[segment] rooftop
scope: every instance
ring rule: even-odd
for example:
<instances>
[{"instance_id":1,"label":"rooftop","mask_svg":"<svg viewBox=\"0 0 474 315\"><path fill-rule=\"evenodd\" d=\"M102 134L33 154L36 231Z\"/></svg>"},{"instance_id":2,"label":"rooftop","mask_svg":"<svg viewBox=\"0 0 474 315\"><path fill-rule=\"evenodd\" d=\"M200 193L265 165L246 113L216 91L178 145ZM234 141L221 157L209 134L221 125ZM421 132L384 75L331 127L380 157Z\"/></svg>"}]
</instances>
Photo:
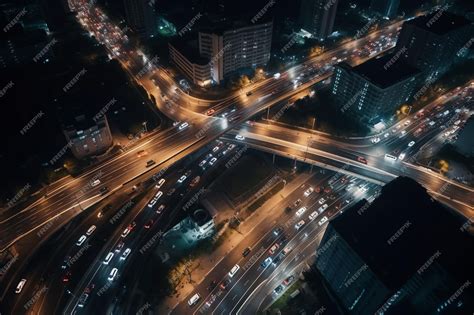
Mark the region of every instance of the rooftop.
<instances>
[{"instance_id":1,"label":"rooftop","mask_svg":"<svg viewBox=\"0 0 474 315\"><path fill-rule=\"evenodd\" d=\"M181 39L177 39L170 41L170 45L177 49L183 56L191 62L195 64L201 65L205 65L209 64L210 60L209 58L201 57L199 53L199 50L197 46L197 41L195 40L184 41Z\"/></svg>"},{"instance_id":2,"label":"rooftop","mask_svg":"<svg viewBox=\"0 0 474 315\"><path fill-rule=\"evenodd\" d=\"M448 33L452 31L463 27L472 23L472 22L462 16L456 15L447 11L438 10L430 14L418 17L412 20L405 22L405 24L409 25L413 25L426 31L431 32L438 35L443 35Z\"/></svg>"},{"instance_id":3,"label":"rooftop","mask_svg":"<svg viewBox=\"0 0 474 315\"><path fill-rule=\"evenodd\" d=\"M357 211L365 203L362 201L334 219L330 223L341 236L388 288L397 289L403 285L438 250L441 254L437 260L454 278L464 282L469 277L467 273L474 264L473 260L467 258L465 253L474 247L474 237L461 229L466 220L448 209L433 199L420 184L407 177L399 177L382 188L382 193L360 216Z\"/></svg>"}]
</instances>

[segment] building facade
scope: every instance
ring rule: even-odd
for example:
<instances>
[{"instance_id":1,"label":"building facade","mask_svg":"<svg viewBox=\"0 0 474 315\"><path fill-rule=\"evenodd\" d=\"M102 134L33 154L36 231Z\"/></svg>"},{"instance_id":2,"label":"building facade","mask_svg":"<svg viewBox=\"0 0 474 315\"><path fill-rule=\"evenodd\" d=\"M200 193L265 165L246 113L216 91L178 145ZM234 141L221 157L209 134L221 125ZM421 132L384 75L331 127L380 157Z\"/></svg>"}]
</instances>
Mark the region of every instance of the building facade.
<instances>
[{"instance_id":1,"label":"building facade","mask_svg":"<svg viewBox=\"0 0 474 315\"><path fill-rule=\"evenodd\" d=\"M273 22L265 22L257 24L227 27L222 29L218 29L199 32L199 52L201 56L210 59L211 74L214 81L218 84L230 73L243 68L254 68L260 66L264 66L270 58Z\"/></svg>"},{"instance_id":2,"label":"building facade","mask_svg":"<svg viewBox=\"0 0 474 315\"><path fill-rule=\"evenodd\" d=\"M303 29L309 32L316 38L320 40L323 40L332 34L337 10L338 0L333 0L329 1L325 0L302 0L300 11L300 23Z\"/></svg>"},{"instance_id":3,"label":"building facade","mask_svg":"<svg viewBox=\"0 0 474 315\"><path fill-rule=\"evenodd\" d=\"M105 115L97 116L93 119L87 115L83 114L78 115L73 115L67 118L63 122L63 130L72 152L76 158L80 159L86 157L100 154L106 151L113 143L113 139L107 119Z\"/></svg>"},{"instance_id":4,"label":"building facade","mask_svg":"<svg viewBox=\"0 0 474 315\"><path fill-rule=\"evenodd\" d=\"M210 85L212 81L210 60L206 58L201 57L195 53L198 52L193 52L191 47L175 42L169 44L169 49L170 59L175 66L187 77L195 84L204 87Z\"/></svg>"},{"instance_id":5,"label":"building facade","mask_svg":"<svg viewBox=\"0 0 474 315\"><path fill-rule=\"evenodd\" d=\"M366 123L376 123L394 114L401 105L410 100L418 84L418 80L421 73L418 69L410 66L401 60L397 60L395 64L391 65L391 60L394 60L394 55L391 54L378 59L373 59L355 67L351 67L348 63L342 63L335 66L335 70L332 79L332 91L336 104L343 114L348 114Z\"/></svg>"},{"instance_id":6,"label":"building facade","mask_svg":"<svg viewBox=\"0 0 474 315\"><path fill-rule=\"evenodd\" d=\"M473 237L466 229L460 229L465 223L465 219L458 217L432 198L423 187L411 179L400 177L383 187L380 195L370 205L362 201L337 216L330 221L316 253L316 260L314 266L319 272L329 292L347 314L388 314L392 315L405 314L467 314L474 306L474 294L470 281L470 266L474 263L473 259L465 257L465 249L474 246Z\"/></svg>"},{"instance_id":7,"label":"building facade","mask_svg":"<svg viewBox=\"0 0 474 315\"><path fill-rule=\"evenodd\" d=\"M148 37L156 35L158 28L158 19L153 2L150 2L150 0L124 0L124 3L126 19L127 24L138 34L143 37Z\"/></svg>"}]
</instances>

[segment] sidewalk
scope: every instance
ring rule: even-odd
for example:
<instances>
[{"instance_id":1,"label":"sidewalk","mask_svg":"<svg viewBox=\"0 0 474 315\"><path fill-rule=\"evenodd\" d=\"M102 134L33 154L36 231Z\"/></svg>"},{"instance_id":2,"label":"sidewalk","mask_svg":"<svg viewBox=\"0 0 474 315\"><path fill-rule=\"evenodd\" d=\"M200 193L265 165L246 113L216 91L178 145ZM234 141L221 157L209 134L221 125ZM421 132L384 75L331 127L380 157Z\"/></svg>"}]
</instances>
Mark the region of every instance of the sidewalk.
<instances>
[{"instance_id":1,"label":"sidewalk","mask_svg":"<svg viewBox=\"0 0 474 315\"><path fill-rule=\"evenodd\" d=\"M224 244L220 246L211 254L204 258L199 258L194 261L189 269L192 270L192 283L181 283L177 289L177 293L167 299L159 306L158 313L168 314L172 309L192 292L195 286L202 282L210 271L216 266L225 255L235 247L252 232L252 230L265 220L272 220L281 214L281 211L273 211L273 209L280 201L284 199L296 189L309 179L313 175L304 173L299 175L289 183L276 195L267 200L263 206L248 217L245 221L241 223L237 231L230 229L231 235Z\"/></svg>"}]
</instances>

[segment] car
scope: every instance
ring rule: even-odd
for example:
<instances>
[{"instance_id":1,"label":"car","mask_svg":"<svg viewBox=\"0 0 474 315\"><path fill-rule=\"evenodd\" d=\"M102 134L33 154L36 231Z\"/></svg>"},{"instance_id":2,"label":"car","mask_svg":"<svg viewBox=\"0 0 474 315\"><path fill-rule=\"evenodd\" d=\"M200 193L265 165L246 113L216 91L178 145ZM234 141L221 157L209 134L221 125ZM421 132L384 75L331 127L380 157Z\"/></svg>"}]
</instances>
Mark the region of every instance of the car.
<instances>
[{"instance_id":1,"label":"car","mask_svg":"<svg viewBox=\"0 0 474 315\"><path fill-rule=\"evenodd\" d=\"M130 229L127 227L123 232L121 235L122 238L124 238L130 233Z\"/></svg>"},{"instance_id":2,"label":"car","mask_svg":"<svg viewBox=\"0 0 474 315\"><path fill-rule=\"evenodd\" d=\"M327 206L329 205L325 204L321 206L318 210L319 213L321 213L329 207Z\"/></svg>"},{"instance_id":3,"label":"car","mask_svg":"<svg viewBox=\"0 0 474 315\"><path fill-rule=\"evenodd\" d=\"M329 193L333 190L332 189L331 187L327 187L324 189L324 193Z\"/></svg>"},{"instance_id":4,"label":"car","mask_svg":"<svg viewBox=\"0 0 474 315\"><path fill-rule=\"evenodd\" d=\"M196 176L195 179L194 177L190 184L190 187L194 187L195 186L199 183L201 178L200 176Z\"/></svg>"},{"instance_id":5,"label":"car","mask_svg":"<svg viewBox=\"0 0 474 315\"><path fill-rule=\"evenodd\" d=\"M214 163L218 160L216 159L218 158L214 157L209 161L209 165L214 165Z\"/></svg>"},{"instance_id":6,"label":"car","mask_svg":"<svg viewBox=\"0 0 474 315\"><path fill-rule=\"evenodd\" d=\"M307 197L312 193L313 193L314 189L315 188L310 187L304 192L304 196Z\"/></svg>"},{"instance_id":7,"label":"car","mask_svg":"<svg viewBox=\"0 0 474 315\"><path fill-rule=\"evenodd\" d=\"M161 178L155 186L155 188L160 189L165 182L165 180L163 177L162 180Z\"/></svg>"},{"instance_id":8,"label":"car","mask_svg":"<svg viewBox=\"0 0 474 315\"><path fill-rule=\"evenodd\" d=\"M408 143L408 147L412 147L415 143L415 141L411 141Z\"/></svg>"},{"instance_id":9,"label":"car","mask_svg":"<svg viewBox=\"0 0 474 315\"><path fill-rule=\"evenodd\" d=\"M197 293L193 295L188 301L188 305L191 307L197 304L197 303L200 299L201 298L199 294Z\"/></svg>"},{"instance_id":10,"label":"car","mask_svg":"<svg viewBox=\"0 0 474 315\"><path fill-rule=\"evenodd\" d=\"M274 254L277 249L278 249L280 245L277 243L276 243L269 249L269 253L272 255Z\"/></svg>"},{"instance_id":11,"label":"car","mask_svg":"<svg viewBox=\"0 0 474 315\"><path fill-rule=\"evenodd\" d=\"M150 219L144 226L145 229L149 229L154 223L154 220L152 219Z\"/></svg>"},{"instance_id":12,"label":"car","mask_svg":"<svg viewBox=\"0 0 474 315\"><path fill-rule=\"evenodd\" d=\"M130 248L127 248L122 254L120 258L120 260L125 260L128 256L130 254L131 250Z\"/></svg>"},{"instance_id":13,"label":"car","mask_svg":"<svg viewBox=\"0 0 474 315\"><path fill-rule=\"evenodd\" d=\"M292 274L291 276L287 277L282 283L283 285L287 286L292 283L295 278Z\"/></svg>"},{"instance_id":14,"label":"car","mask_svg":"<svg viewBox=\"0 0 474 315\"><path fill-rule=\"evenodd\" d=\"M228 150L232 150L237 146L234 144L229 144L228 149Z\"/></svg>"},{"instance_id":15,"label":"car","mask_svg":"<svg viewBox=\"0 0 474 315\"><path fill-rule=\"evenodd\" d=\"M186 175L183 175L178 179L178 183L182 183L186 180L187 176Z\"/></svg>"},{"instance_id":16,"label":"car","mask_svg":"<svg viewBox=\"0 0 474 315\"><path fill-rule=\"evenodd\" d=\"M182 130L189 126L190 125L186 122L185 122L181 124L178 129L181 130Z\"/></svg>"},{"instance_id":17,"label":"car","mask_svg":"<svg viewBox=\"0 0 474 315\"><path fill-rule=\"evenodd\" d=\"M297 216L301 216L307 209L306 207L303 207L299 209L296 213Z\"/></svg>"},{"instance_id":18,"label":"car","mask_svg":"<svg viewBox=\"0 0 474 315\"><path fill-rule=\"evenodd\" d=\"M324 203L326 200L324 197L322 199L321 197L318 201L319 204L324 204Z\"/></svg>"},{"instance_id":19,"label":"car","mask_svg":"<svg viewBox=\"0 0 474 315\"><path fill-rule=\"evenodd\" d=\"M397 160L397 157L389 154L385 154L385 158L386 160L395 161Z\"/></svg>"},{"instance_id":20,"label":"car","mask_svg":"<svg viewBox=\"0 0 474 315\"><path fill-rule=\"evenodd\" d=\"M229 280L231 279L226 279L220 284L220 288L223 290L225 290L227 288L231 281Z\"/></svg>"},{"instance_id":21,"label":"car","mask_svg":"<svg viewBox=\"0 0 474 315\"><path fill-rule=\"evenodd\" d=\"M218 151L219 150L219 146L215 146L212 150L214 153Z\"/></svg>"},{"instance_id":22,"label":"car","mask_svg":"<svg viewBox=\"0 0 474 315\"><path fill-rule=\"evenodd\" d=\"M149 160L148 162L147 160L146 167L149 167L155 164L156 162L153 160Z\"/></svg>"},{"instance_id":23,"label":"car","mask_svg":"<svg viewBox=\"0 0 474 315\"><path fill-rule=\"evenodd\" d=\"M27 280L26 279L22 279L18 284L15 290L15 293L18 294L21 292Z\"/></svg>"},{"instance_id":24,"label":"car","mask_svg":"<svg viewBox=\"0 0 474 315\"><path fill-rule=\"evenodd\" d=\"M265 268L271 264L273 260L271 257L267 257L261 264L262 267Z\"/></svg>"},{"instance_id":25,"label":"car","mask_svg":"<svg viewBox=\"0 0 474 315\"><path fill-rule=\"evenodd\" d=\"M93 181L92 181L90 185L93 187L94 187L100 184L102 182L98 179L97 179Z\"/></svg>"},{"instance_id":26,"label":"car","mask_svg":"<svg viewBox=\"0 0 474 315\"><path fill-rule=\"evenodd\" d=\"M91 284L84 289L84 293L90 294L93 290L95 288L95 284L91 283L93 284Z\"/></svg>"},{"instance_id":27,"label":"car","mask_svg":"<svg viewBox=\"0 0 474 315\"><path fill-rule=\"evenodd\" d=\"M108 279L109 281L113 281L115 278L117 274L118 270L117 268L113 268L110 273Z\"/></svg>"},{"instance_id":28,"label":"car","mask_svg":"<svg viewBox=\"0 0 474 315\"><path fill-rule=\"evenodd\" d=\"M411 122L412 121L409 120L405 121L404 126L408 126Z\"/></svg>"},{"instance_id":29,"label":"car","mask_svg":"<svg viewBox=\"0 0 474 315\"><path fill-rule=\"evenodd\" d=\"M237 272L240 268L240 267L237 263L230 271L228 274L231 279Z\"/></svg>"},{"instance_id":30,"label":"car","mask_svg":"<svg viewBox=\"0 0 474 315\"><path fill-rule=\"evenodd\" d=\"M390 132L389 134L388 132L384 134L384 138L388 138L390 136Z\"/></svg>"},{"instance_id":31,"label":"car","mask_svg":"<svg viewBox=\"0 0 474 315\"><path fill-rule=\"evenodd\" d=\"M301 199L299 199L295 201L293 205L295 206L293 207L298 207L301 203L302 202Z\"/></svg>"},{"instance_id":32,"label":"car","mask_svg":"<svg viewBox=\"0 0 474 315\"><path fill-rule=\"evenodd\" d=\"M399 160L403 160L405 158L406 154L404 153L400 153L398 157Z\"/></svg>"},{"instance_id":33,"label":"car","mask_svg":"<svg viewBox=\"0 0 474 315\"><path fill-rule=\"evenodd\" d=\"M321 226L326 222L328 221L328 219L325 215L318 223L320 227Z\"/></svg>"},{"instance_id":34,"label":"car","mask_svg":"<svg viewBox=\"0 0 474 315\"><path fill-rule=\"evenodd\" d=\"M379 142L380 142L380 138L378 137L373 137L375 138L371 138L371 142L375 144Z\"/></svg>"},{"instance_id":35,"label":"car","mask_svg":"<svg viewBox=\"0 0 474 315\"><path fill-rule=\"evenodd\" d=\"M207 162L207 160L203 160L199 163L199 167L203 167Z\"/></svg>"},{"instance_id":36,"label":"car","mask_svg":"<svg viewBox=\"0 0 474 315\"><path fill-rule=\"evenodd\" d=\"M214 114L215 112L215 110L213 109L209 109L206 113L206 115L210 116Z\"/></svg>"},{"instance_id":37,"label":"car","mask_svg":"<svg viewBox=\"0 0 474 315\"><path fill-rule=\"evenodd\" d=\"M367 161L364 157L358 156L357 159L358 162L365 164L367 164Z\"/></svg>"},{"instance_id":38,"label":"car","mask_svg":"<svg viewBox=\"0 0 474 315\"><path fill-rule=\"evenodd\" d=\"M169 196L173 195L176 190L177 189L173 188L169 190L167 194L167 196Z\"/></svg>"},{"instance_id":39,"label":"car","mask_svg":"<svg viewBox=\"0 0 474 315\"><path fill-rule=\"evenodd\" d=\"M111 209L112 209L112 205L111 204L107 204L103 209L102 207L102 210L98 212L97 217L100 218Z\"/></svg>"},{"instance_id":40,"label":"car","mask_svg":"<svg viewBox=\"0 0 474 315\"><path fill-rule=\"evenodd\" d=\"M275 294L279 294L283 291L283 287L284 286L281 285L277 286L274 290Z\"/></svg>"},{"instance_id":41,"label":"car","mask_svg":"<svg viewBox=\"0 0 474 315\"><path fill-rule=\"evenodd\" d=\"M243 141L244 139L245 141L245 137L239 134L235 136L235 139Z\"/></svg>"},{"instance_id":42,"label":"car","mask_svg":"<svg viewBox=\"0 0 474 315\"><path fill-rule=\"evenodd\" d=\"M148 154L146 150L140 150L137 152L137 156L140 157L144 156Z\"/></svg>"},{"instance_id":43,"label":"car","mask_svg":"<svg viewBox=\"0 0 474 315\"><path fill-rule=\"evenodd\" d=\"M67 271L64 275L62 279L63 282L69 282L70 278L72 274L71 271Z\"/></svg>"},{"instance_id":44,"label":"car","mask_svg":"<svg viewBox=\"0 0 474 315\"><path fill-rule=\"evenodd\" d=\"M304 222L306 221L302 220L297 223L295 225L296 230L298 230L306 223Z\"/></svg>"},{"instance_id":45,"label":"car","mask_svg":"<svg viewBox=\"0 0 474 315\"><path fill-rule=\"evenodd\" d=\"M214 303L217 297L217 296L218 295L212 294L211 295L207 301L206 301L205 305L208 307L209 307L213 304L211 303Z\"/></svg>"},{"instance_id":46,"label":"car","mask_svg":"<svg viewBox=\"0 0 474 315\"><path fill-rule=\"evenodd\" d=\"M164 210L165 206L163 203L162 205L160 205L156 211L157 214L159 214Z\"/></svg>"},{"instance_id":47,"label":"car","mask_svg":"<svg viewBox=\"0 0 474 315\"><path fill-rule=\"evenodd\" d=\"M87 237L85 236L87 235L82 235L78 240L76 243L77 246L81 246L85 241Z\"/></svg>"},{"instance_id":48,"label":"car","mask_svg":"<svg viewBox=\"0 0 474 315\"><path fill-rule=\"evenodd\" d=\"M308 221L313 221L318 215L319 214L318 211L315 211L311 213L308 218L310 220Z\"/></svg>"},{"instance_id":49,"label":"car","mask_svg":"<svg viewBox=\"0 0 474 315\"><path fill-rule=\"evenodd\" d=\"M103 262L104 265L108 265L112 259L114 255L114 253L113 252L109 252Z\"/></svg>"},{"instance_id":50,"label":"car","mask_svg":"<svg viewBox=\"0 0 474 315\"><path fill-rule=\"evenodd\" d=\"M243 258L244 257L249 256L247 255L251 252L251 248L249 247L247 247L247 249L246 247L242 253Z\"/></svg>"},{"instance_id":51,"label":"car","mask_svg":"<svg viewBox=\"0 0 474 315\"><path fill-rule=\"evenodd\" d=\"M284 257L285 255L282 253L281 253L275 257L272 262L272 264L276 266Z\"/></svg>"},{"instance_id":52,"label":"car","mask_svg":"<svg viewBox=\"0 0 474 315\"><path fill-rule=\"evenodd\" d=\"M82 308L83 306L84 308L85 303L87 300L89 296L89 294L85 293L83 293L79 299L78 302L78 307Z\"/></svg>"},{"instance_id":53,"label":"car","mask_svg":"<svg viewBox=\"0 0 474 315\"><path fill-rule=\"evenodd\" d=\"M248 96L252 95L252 91L248 91L246 94L246 96Z\"/></svg>"},{"instance_id":54,"label":"car","mask_svg":"<svg viewBox=\"0 0 474 315\"><path fill-rule=\"evenodd\" d=\"M273 234L276 236L280 235L283 231L283 228L282 227L278 227L273 230Z\"/></svg>"},{"instance_id":55,"label":"car","mask_svg":"<svg viewBox=\"0 0 474 315\"><path fill-rule=\"evenodd\" d=\"M108 187L104 186L106 187L102 187L99 191L100 195L102 196L106 194L109 190L108 191Z\"/></svg>"},{"instance_id":56,"label":"car","mask_svg":"<svg viewBox=\"0 0 474 315\"><path fill-rule=\"evenodd\" d=\"M123 247L125 243L122 241L120 241L117 245L115 249L115 252L118 252L116 253L120 252Z\"/></svg>"},{"instance_id":57,"label":"car","mask_svg":"<svg viewBox=\"0 0 474 315\"><path fill-rule=\"evenodd\" d=\"M402 130L401 132L401 136L399 137L403 137L406 133L406 130Z\"/></svg>"},{"instance_id":58,"label":"car","mask_svg":"<svg viewBox=\"0 0 474 315\"><path fill-rule=\"evenodd\" d=\"M158 199L154 198L148 203L148 207L152 208L157 202L157 200Z\"/></svg>"},{"instance_id":59,"label":"car","mask_svg":"<svg viewBox=\"0 0 474 315\"><path fill-rule=\"evenodd\" d=\"M217 282L216 280L212 280L208 286L207 289L209 292L213 291L216 286L217 286Z\"/></svg>"}]
</instances>

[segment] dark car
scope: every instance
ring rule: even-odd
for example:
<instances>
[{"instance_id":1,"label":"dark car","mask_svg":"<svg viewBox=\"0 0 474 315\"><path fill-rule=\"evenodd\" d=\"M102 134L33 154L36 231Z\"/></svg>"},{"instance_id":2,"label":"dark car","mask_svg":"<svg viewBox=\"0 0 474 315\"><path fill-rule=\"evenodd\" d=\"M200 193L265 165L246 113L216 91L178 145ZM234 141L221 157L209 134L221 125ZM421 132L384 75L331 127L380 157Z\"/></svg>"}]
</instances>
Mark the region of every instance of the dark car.
<instances>
[{"instance_id":1,"label":"dark car","mask_svg":"<svg viewBox=\"0 0 474 315\"><path fill-rule=\"evenodd\" d=\"M216 280L212 280L214 281L211 281L208 287L207 288L207 289L209 292L213 290L217 285L217 281Z\"/></svg>"},{"instance_id":2,"label":"dark car","mask_svg":"<svg viewBox=\"0 0 474 315\"><path fill-rule=\"evenodd\" d=\"M283 286L281 285L277 286L274 290L274 291L276 294L280 294L283 290Z\"/></svg>"},{"instance_id":3,"label":"dark car","mask_svg":"<svg viewBox=\"0 0 474 315\"><path fill-rule=\"evenodd\" d=\"M231 281L229 279L225 279L220 285L220 288L224 290L227 288Z\"/></svg>"},{"instance_id":4,"label":"dark car","mask_svg":"<svg viewBox=\"0 0 474 315\"><path fill-rule=\"evenodd\" d=\"M283 231L283 228L281 227L279 227L273 230L273 234L276 236L280 235Z\"/></svg>"},{"instance_id":5,"label":"dark car","mask_svg":"<svg viewBox=\"0 0 474 315\"><path fill-rule=\"evenodd\" d=\"M248 248L245 248L242 254L243 257L245 257L251 252L251 248L250 247L246 247Z\"/></svg>"}]
</instances>

